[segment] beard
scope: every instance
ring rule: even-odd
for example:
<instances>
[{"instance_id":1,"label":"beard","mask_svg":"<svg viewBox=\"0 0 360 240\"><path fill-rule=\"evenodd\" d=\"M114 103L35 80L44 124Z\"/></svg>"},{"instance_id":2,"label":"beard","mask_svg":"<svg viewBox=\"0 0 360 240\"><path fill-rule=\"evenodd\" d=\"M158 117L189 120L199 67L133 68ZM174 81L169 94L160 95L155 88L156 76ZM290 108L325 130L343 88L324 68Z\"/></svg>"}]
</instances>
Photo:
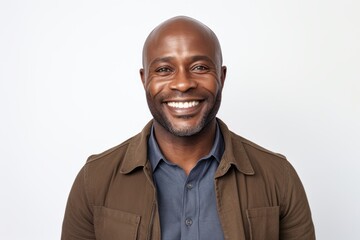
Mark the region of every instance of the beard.
<instances>
[{"instance_id":1,"label":"beard","mask_svg":"<svg viewBox=\"0 0 360 240\"><path fill-rule=\"evenodd\" d=\"M156 121L165 129L172 134L178 137L187 137L195 135L199 133L215 118L220 106L221 102L221 90L219 90L216 95L213 102L212 106L207 109L201 118L200 122L196 125L185 127L176 127L167 117L161 109L156 107L156 104L154 104L154 100L148 92L146 94L147 101L149 109L155 121ZM179 117L185 119L192 117Z\"/></svg>"}]
</instances>

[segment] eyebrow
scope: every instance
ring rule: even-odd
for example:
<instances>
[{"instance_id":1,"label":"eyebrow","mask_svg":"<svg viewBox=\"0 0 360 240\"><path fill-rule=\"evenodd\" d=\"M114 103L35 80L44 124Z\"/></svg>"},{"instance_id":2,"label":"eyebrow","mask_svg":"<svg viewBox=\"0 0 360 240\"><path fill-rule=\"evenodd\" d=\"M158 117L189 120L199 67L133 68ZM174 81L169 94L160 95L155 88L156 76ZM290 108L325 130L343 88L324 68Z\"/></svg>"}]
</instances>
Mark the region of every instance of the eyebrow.
<instances>
[{"instance_id":1,"label":"eyebrow","mask_svg":"<svg viewBox=\"0 0 360 240\"><path fill-rule=\"evenodd\" d=\"M156 58L149 63L149 66L153 65L159 62L168 62L172 60L174 58L172 57L159 57L161 58Z\"/></svg>"},{"instance_id":2,"label":"eyebrow","mask_svg":"<svg viewBox=\"0 0 360 240\"><path fill-rule=\"evenodd\" d=\"M212 59L205 55L198 55L191 57L192 61L196 61L203 60L210 62L213 64L215 64Z\"/></svg>"},{"instance_id":3,"label":"eyebrow","mask_svg":"<svg viewBox=\"0 0 360 240\"><path fill-rule=\"evenodd\" d=\"M195 62L196 61L204 60L209 62L215 65L215 64L212 59L205 55L195 55L190 57L191 61ZM160 62L168 62L176 58L172 57L158 57L160 58L156 58L150 62L149 66L153 65Z\"/></svg>"}]
</instances>

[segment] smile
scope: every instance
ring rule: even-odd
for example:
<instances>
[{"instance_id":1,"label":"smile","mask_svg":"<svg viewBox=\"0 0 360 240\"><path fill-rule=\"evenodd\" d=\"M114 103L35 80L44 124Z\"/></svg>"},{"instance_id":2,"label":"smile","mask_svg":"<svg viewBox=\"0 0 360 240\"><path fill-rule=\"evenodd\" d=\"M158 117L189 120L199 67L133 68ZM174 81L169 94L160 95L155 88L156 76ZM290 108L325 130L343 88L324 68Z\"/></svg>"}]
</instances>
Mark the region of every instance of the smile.
<instances>
[{"instance_id":1,"label":"smile","mask_svg":"<svg viewBox=\"0 0 360 240\"><path fill-rule=\"evenodd\" d=\"M167 102L167 105L171 107L176 108L184 109L193 107L198 105L199 103L199 101L191 101L187 102Z\"/></svg>"}]
</instances>

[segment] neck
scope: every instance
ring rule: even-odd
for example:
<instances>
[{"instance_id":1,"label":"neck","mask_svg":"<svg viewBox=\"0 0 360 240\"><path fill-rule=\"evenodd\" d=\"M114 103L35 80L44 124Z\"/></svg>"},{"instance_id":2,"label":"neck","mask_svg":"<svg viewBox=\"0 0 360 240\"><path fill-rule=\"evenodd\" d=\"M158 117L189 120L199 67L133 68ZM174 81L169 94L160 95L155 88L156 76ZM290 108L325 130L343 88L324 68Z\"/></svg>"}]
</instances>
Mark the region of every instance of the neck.
<instances>
[{"instance_id":1,"label":"neck","mask_svg":"<svg viewBox=\"0 0 360 240\"><path fill-rule=\"evenodd\" d=\"M214 140L216 131L216 118L207 125L198 133L194 135L185 137L180 137L174 135L168 131L155 121L154 122L154 131L157 142L165 158L183 169L188 176L191 170L196 164L199 159L209 153L213 145Z\"/></svg>"}]
</instances>

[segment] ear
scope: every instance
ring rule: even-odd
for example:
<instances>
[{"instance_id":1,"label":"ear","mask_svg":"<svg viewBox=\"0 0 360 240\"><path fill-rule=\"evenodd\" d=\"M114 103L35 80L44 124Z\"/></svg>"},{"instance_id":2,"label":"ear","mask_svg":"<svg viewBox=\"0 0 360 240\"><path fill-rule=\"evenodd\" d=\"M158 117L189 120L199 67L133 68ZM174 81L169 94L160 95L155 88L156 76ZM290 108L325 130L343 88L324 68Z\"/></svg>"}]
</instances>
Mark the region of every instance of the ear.
<instances>
[{"instance_id":1,"label":"ear","mask_svg":"<svg viewBox=\"0 0 360 240\"><path fill-rule=\"evenodd\" d=\"M226 66L222 66L221 69L221 74L220 78L222 86L223 86L226 78L227 68Z\"/></svg>"},{"instance_id":2,"label":"ear","mask_svg":"<svg viewBox=\"0 0 360 240\"><path fill-rule=\"evenodd\" d=\"M141 79L143 86L145 86L145 73L143 68L142 67L139 71Z\"/></svg>"}]
</instances>

